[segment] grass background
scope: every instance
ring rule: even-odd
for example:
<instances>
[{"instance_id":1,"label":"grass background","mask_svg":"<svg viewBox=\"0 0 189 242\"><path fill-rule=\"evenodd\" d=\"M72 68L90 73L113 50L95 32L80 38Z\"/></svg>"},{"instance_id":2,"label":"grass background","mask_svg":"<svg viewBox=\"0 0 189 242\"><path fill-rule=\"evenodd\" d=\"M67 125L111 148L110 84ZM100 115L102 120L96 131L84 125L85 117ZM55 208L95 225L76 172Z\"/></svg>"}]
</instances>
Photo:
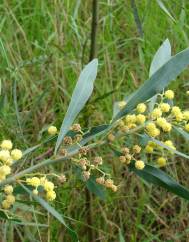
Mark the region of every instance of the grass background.
<instances>
[{"instance_id":1,"label":"grass background","mask_svg":"<svg viewBox=\"0 0 189 242\"><path fill-rule=\"evenodd\" d=\"M91 21L91 1L79 0L11 0L1 0L0 5L1 18L0 23L0 71L1 85L0 108L1 119L0 117L1 138L9 137L22 149L33 146L43 139L42 132L47 125L53 123L60 127L63 118L69 102L72 91L82 68L89 61ZM141 22L144 35L140 36L129 0L100 0L99 5L99 16L97 38L99 69L94 92L88 105L80 116L80 121L83 125L87 118L89 126L109 122L112 116L112 106L115 100L122 100L126 94L130 93L148 78L148 72L151 60L158 47L168 37L175 53L189 46L189 26L187 22L189 14L189 2L185 0L168 0L163 2L175 20L171 19L162 9L155 0L135 0ZM93 222L91 226L87 224L85 204L85 186L72 175L72 167L68 164L49 168L53 171L69 170L69 181L64 187L58 186L58 199L54 204L57 210L65 215L68 221L77 232L82 242L90 242L88 232L92 228L96 241L144 242L151 241L189 241L188 218L188 203L165 191L145 184L132 174L126 172L124 180L113 154L105 147L94 152L104 155L108 169L113 169L112 175L116 181L121 183L121 187L118 193L114 194L108 191L105 203L94 196L92 200L92 214ZM3 222L0 229L5 241L70 241L70 237L61 225L51 217L35 215L42 224L49 222L50 228L45 228L26 226L20 226ZM166 168L169 173L184 184L189 186L188 170L189 166L185 160L179 159L172 161L172 165ZM175 91L178 102L181 107L188 107L188 101L185 95L189 78L187 70L171 85ZM175 136L178 146L187 152L187 144ZM96 99L113 90L113 94L104 99ZM33 219L34 214L24 214L29 221ZM42 147L39 153L44 152L46 147Z\"/></svg>"}]
</instances>

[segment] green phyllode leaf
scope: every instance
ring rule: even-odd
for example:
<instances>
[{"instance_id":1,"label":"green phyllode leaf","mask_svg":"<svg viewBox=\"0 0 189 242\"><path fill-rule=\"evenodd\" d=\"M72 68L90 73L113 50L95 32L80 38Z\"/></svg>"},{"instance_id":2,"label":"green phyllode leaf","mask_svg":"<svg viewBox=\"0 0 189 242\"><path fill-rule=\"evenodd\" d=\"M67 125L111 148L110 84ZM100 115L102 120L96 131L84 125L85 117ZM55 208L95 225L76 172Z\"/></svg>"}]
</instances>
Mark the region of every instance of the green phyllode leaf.
<instances>
[{"instance_id":1,"label":"green phyllode leaf","mask_svg":"<svg viewBox=\"0 0 189 242\"><path fill-rule=\"evenodd\" d=\"M150 77L161 67L171 58L171 47L170 43L168 39L167 38L159 48L155 54L151 63L150 69L149 71L149 75Z\"/></svg>"},{"instance_id":2,"label":"green phyllode leaf","mask_svg":"<svg viewBox=\"0 0 189 242\"><path fill-rule=\"evenodd\" d=\"M146 181L155 185L156 185L160 186L177 195L187 200L189 200L189 190L188 190L183 186L178 183L172 178L166 174L166 173L161 170L150 165L146 164L144 169L142 170L135 169L134 162L132 162L129 167L130 170Z\"/></svg>"},{"instance_id":3,"label":"green phyllode leaf","mask_svg":"<svg viewBox=\"0 0 189 242\"><path fill-rule=\"evenodd\" d=\"M77 83L73 92L71 100L67 111L65 117L61 126L60 132L58 136L55 148L55 153L56 153L62 142L64 137L73 123L75 119L86 103L91 95L93 90L94 82L96 78L97 74L98 61L99 60L95 59L85 66L80 75Z\"/></svg>"},{"instance_id":4,"label":"green phyllode leaf","mask_svg":"<svg viewBox=\"0 0 189 242\"><path fill-rule=\"evenodd\" d=\"M102 200L105 200L106 198L106 194L105 190L103 186L96 183L95 178L96 177L91 177L89 178L91 179L87 180L86 185L89 191L93 193Z\"/></svg>"}]
</instances>

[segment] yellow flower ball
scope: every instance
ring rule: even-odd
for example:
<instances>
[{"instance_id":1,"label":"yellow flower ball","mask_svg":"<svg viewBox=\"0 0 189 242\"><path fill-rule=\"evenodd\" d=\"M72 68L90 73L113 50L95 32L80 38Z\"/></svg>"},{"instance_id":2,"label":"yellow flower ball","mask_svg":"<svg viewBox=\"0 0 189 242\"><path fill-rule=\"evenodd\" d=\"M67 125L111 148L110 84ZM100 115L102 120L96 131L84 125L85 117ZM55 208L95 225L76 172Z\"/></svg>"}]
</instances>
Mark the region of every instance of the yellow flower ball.
<instances>
[{"instance_id":1,"label":"yellow flower ball","mask_svg":"<svg viewBox=\"0 0 189 242\"><path fill-rule=\"evenodd\" d=\"M170 132L172 129L172 125L170 123L166 122L164 126L162 126L162 130L165 132Z\"/></svg>"},{"instance_id":2,"label":"yellow flower ball","mask_svg":"<svg viewBox=\"0 0 189 242\"><path fill-rule=\"evenodd\" d=\"M188 132L189 132L189 123L185 125L184 129Z\"/></svg>"},{"instance_id":3,"label":"yellow flower ball","mask_svg":"<svg viewBox=\"0 0 189 242\"><path fill-rule=\"evenodd\" d=\"M159 167L163 167L166 166L166 159L163 157L159 157L157 160L157 165L158 163Z\"/></svg>"},{"instance_id":4,"label":"yellow flower ball","mask_svg":"<svg viewBox=\"0 0 189 242\"><path fill-rule=\"evenodd\" d=\"M123 109L126 105L126 101L121 101L118 103L118 107L121 109Z\"/></svg>"},{"instance_id":5,"label":"yellow flower ball","mask_svg":"<svg viewBox=\"0 0 189 242\"><path fill-rule=\"evenodd\" d=\"M14 196L10 194L11 195L7 195L6 198L7 202L11 204L11 205L15 203L15 196Z\"/></svg>"},{"instance_id":6,"label":"yellow flower ball","mask_svg":"<svg viewBox=\"0 0 189 242\"><path fill-rule=\"evenodd\" d=\"M176 117L176 121L182 121L183 119L184 118L180 108L177 106L173 106L175 107L172 107L171 113Z\"/></svg>"},{"instance_id":7,"label":"yellow flower ball","mask_svg":"<svg viewBox=\"0 0 189 242\"><path fill-rule=\"evenodd\" d=\"M171 90L167 90L165 93L165 97L170 100L172 100L174 97L174 92Z\"/></svg>"},{"instance_id":8,"label":"yellow flower ball","mask_svg":"<svg viewBox=\"0 0 189 242\"><path fill-rule=\"evenodd\" d=\"M3 140L0 146L1 146L2 149L7 150L11 150L13 146L12 142L10 141L12 140Z\"/></svg>"},{"instance_id":9,"label":"yellow flower ball","mask_svg":"<svg viewBox=\"0 0 189 242\"><path fill-rule=\"evenodd\" d=\"M183 114L183 118L187 121L189 121L189 111L184 111Z\"/></svg>"},{"instance_id":10,"label":"yellow flower ball","mask_svg":"<svg viewBox=\"0 0 189 242\"><path fill-rule=\"evenodd\" d=\"M7 150L1 150L0 153L0 160L4 162L6 162L10 157L10 152Z\"/></svg>"},{"instance_id":11,"label":"yellow flower ball","mask_svg":"<svg viewBox=\"0 0 189 242\"><path fill-rule=\"evenodd\" d=\"M13 192L13 186L11 185L6 185L4 188L4 192L7 194L12 194Z\"/></svg>"},{"instance_id":12,"label":"yellow flower ball","mask_svg":"<svg viewBox=\"0 0 189 242\"><path fill-rule=\"evenodd\" d=\"M13 159L11 157L4 162L7 166L11 166L13 163Z\"/></svg>"},{"instance_id":13,"label":"yellow flower ball","mask_svg":"<svg viewBox=\"0 0 189 242\"><path fill-rule=\"evenodd\" d=\"M167 103L162 103L158 106L160 106L161 111L166 113L170 111L170 105Z\"/></svg>"},{"instance_id":14,"label":"yellow flower ball","mask_svg":"<svg viewBox=\"0 0 189 242\"><path fill-rule=\"evenodd\" d=\"M136 121L136 115L134 114L128 114L125 119L125 122L130 124L131 123L135 123Z\"/></svg>"},{"instance_id":15,"label":"yellow flower ball","mask_svg":"<svg viewBox=\"0 0 189 242\"><path fill-rule=\"evenodd\" d=\"M35 187L38 187L40 184L41 183L39 178L37 177L33 177L31 178L27 178L26 181L27 184Z\"/></svg>"},{"instance_id":16,"label":"yellow flower ball","mask_svg":"<svg viewBox=\"0 0 189 242\"><path fill-rule=\"evenodd\" d=\"M159 127L163 127L167 122L166 119L161 117L162 118L158 118L156 121L156 123Z\"/></svg>"},{"instance_id":17,"label":"yellow flower ball","mask_svg":"<svg viewBox=\"0 0 189 242\"><path fill-rule=\"evenodd\" d=\"M162 112L160 108L155 108L151 113L151 117L154 119L158 118L162 116Z\"/></svg>"},{"instance_id":18,"label":"yellow flower ball","mask_svg":"<svg viewBox=\"0 0 189 242\"><path fill-rule=\"evenodd\" d=\"M0 167L0 172L1 174L6 176L10 174L11 172L11 168L9 166L5 165L4 165Z\"/></svg>"},{"instance_id":19,"label":"yellow flower ball","mask_svg":"<svg viewBox=\"0 0 189 242\"><path fill-rule=\"evenodd\" d=\"M189 91L186 91L186 94L189 95Z\"/></svg>"},{"instance_id":20,"label":"yellow flower ball","mask_svg":"<svg viewBox=\"0 0 189 242\"><path fill-rule=\"evenodd\" d=\"M154 142L150 140L149 142L148 140L148 145L154 148L158 145Z\"/></svg>"},{"instance_id":21,"label":"yellow flower ball","mask_svg":"<svg viewBox=\"0 0 189 242\"><path fill-rule=\"evenodd\" d=\"M3 210L4 209L8 209L12 206L11 205L7 200L3 200L2 203Z\"/></svg>"},{"instance_id":22,"label":"yellow flower ball","mask_svg":"<svg viewBox=\"0 0 189 242\"><path fill-rule=\"evenodd\" d=\"M145 152L150 154L153 153L153 149L154 150L152 146L148 145L145 147Z\"/></svg>"},{"instance_id":23,"label":"yellow flower ball","mask_svg":"<svg viewBox=\"0 0 189 242\"><path fill-rule=\"evenodd\" d=\"M147 122L146 129L149 131L156 129L156 127L155 123L151 122L149 122L148 124Z\"/></svg>"},{"instance_id":24,"label":"yellow flower ball","mask_svg":"<svg viewBox=\"0 0 189 242\"><path fill-rule=\"evenodd\" d=\"M170 140L168 140L164 142L165 145L173 149L173 150L177 150L176 149L172 141Z\"/></svg>"},{"instance_id":25,"label":"yellow flower ball","mask_svg":"<svg viewBox=\"0 0 189 242\"><path fill-rule=\"evenodd\" d=\"M21 150L17 149L13 149L11 152L11 155L12 159L16 161L21 159L23 155Z\"/></svg>"},{"instance_id":26,"label":"yellow flower ball","mask_svg":"<svg viewBox=\"0 0 189 242\"><path fill-rule=\"evenodd\" d=\"M135 163L135 168L140 170L144 169L145 165L145 163L141 160L137 160Z\"/></svg>"},{"instance_id":27,"label":"yellow flower ball","mask_svg":"<svg viewBox=\"0 0 189 242\"><path fill-rule=\"evenodd\" d=\"M143 124L146 120L146 119L145 115L141 114L137 114L139 115L136 115L136 122L139 124Z\"/></svg>"},{"instance_id":28,"label":"yellow flower ball","mask_svg":"<svg viewBox=\"0 0 189 242\"><path fill-rule=\"evenodd\" d=\"M55 191L51 190L47 192L46 194L46 198L48 201L52 201L55 200L56 196L56 195Z\"/></svg>"},{"instance_id":29,"label":"yellow flower ball","mask_svg":"<svg viewBox=\"0 0 189 242\"><path fill-rule=\"evenodd\" d=\"M43 185L44 189L47 191L49 191L54 189L54 184L53 183L49 181L45 181Z\"/></svg>"},{"instance_id":30,"label":"yellow flower ball","mask_svg":"<svg viewBox=\"0 0 189 242\"><path fill-rule=\"evenodd\" d=\"M145 104L144 103L140 103L138 104L136 109L138 113L144 113L145 112L147 108Z\"/></svg>"},{"instance_id":31,"label":"yellow flower ball","mask_svg":"<svg viewBox=\"0 0 189 242\"><path fill-rule=\"evenodd\" d=\"M53 135L57 134L58 130L57 130L56 126L50 126L48 129L48 134Z\"/></svg>"}]
</instances>

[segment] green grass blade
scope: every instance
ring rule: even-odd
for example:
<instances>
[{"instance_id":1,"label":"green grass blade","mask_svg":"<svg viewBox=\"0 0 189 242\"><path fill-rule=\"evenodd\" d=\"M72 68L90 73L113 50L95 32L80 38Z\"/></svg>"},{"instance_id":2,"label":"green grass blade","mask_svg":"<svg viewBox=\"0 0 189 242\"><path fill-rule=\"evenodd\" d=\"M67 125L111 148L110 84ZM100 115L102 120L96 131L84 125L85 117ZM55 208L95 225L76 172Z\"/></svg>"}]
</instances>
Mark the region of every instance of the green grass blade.
<instances>
[{"instance_id":1,"label":"green grass blade","mask_svg":"<svg viewBox=\"0 0 189 242\"><path fill-rule=\"evenodd\" d=\"M32 191L30 191L27 187L22 184L20 185L25 189L27 193L33 197L38 203L54 217L62 224L68 229L68 231L70 234L73 240L73 241L77 242L78 241L77 234L69 227L68 226L65 221L61 214L58 212L44 200L40 197L33 194Z\"/></svg>"},{"instance_id":2,"label":"green grass blade","mask_svg":"<svg viewBox=\"0 0 189 242\"><path fill-rule=\"evenodd\" d=\"M143 170L139 170L135 168L134 163L135 162L132 162L129 167L131 171L132 171L140 177L146 181L155 185L156 185L160 186L177 195L187 200L189 200L189 190L175 181L174 179L169 176L164 172L159 169L147 164Z\"/></svg>"},{"instance_id":3,"label":"green grass blade","mask_svg":"<svg viewBox=\"0 0 189 242\"><path fill-rule=\"evenodd\" d=\"M99 60L95 59L85 66L85 67L81 73L78 81L72 95L71 101L61 127L60 132L58 136L55 148L55 153L56 153L62 142L64 137L73 123L76 117L82 109L88 100L92 93L95 79L96 79L97 71L98 61Z\"/></svg>"}]
</instances>

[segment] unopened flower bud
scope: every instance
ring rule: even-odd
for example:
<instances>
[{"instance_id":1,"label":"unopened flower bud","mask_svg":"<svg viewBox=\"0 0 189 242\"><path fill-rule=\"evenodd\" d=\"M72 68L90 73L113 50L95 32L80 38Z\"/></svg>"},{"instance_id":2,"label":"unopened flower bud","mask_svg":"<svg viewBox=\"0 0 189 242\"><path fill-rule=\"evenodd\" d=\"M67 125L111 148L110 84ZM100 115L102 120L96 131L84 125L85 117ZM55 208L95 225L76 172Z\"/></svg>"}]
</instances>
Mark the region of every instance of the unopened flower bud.
<instances>
[{"instance_id":1,"label":"unopened flower bud","mask_svg":"<svg viewBox=\"0 0 189 242\"><path fill-rule=\"evenodd\" d=\"M98 156L100 157L95 157L94 160L94 164L97 165L102 165L102 161L103 163L102 158L103 157Z\"/></svg>"},{"instance_id":2,"label":"unopened flower bud","mask_svg":"<svg viewBox=\"0 0 189 242\"><path fill-rule=\"evenodd\" d=\"M79 132L81 131L81 128L80 124L73 124L71 128L72 131Z\"/></svg>"},{"instance_id":3,"label":"unopened flower bud","mask_svg":"<svg viewBox=\"0 0 189 242\"><path fill-rule=\"evenodd\" d=\"M90 178L90 172L88 171L83 171L82 174L85 182L86 181Z\"/></svg>"},{"instance_id":4,"label":"unopened flower bud","mask_svg":"<svg viewBox=\"0 0 189 242\"><path fill-rule=\"evenodd\" d=\"M114 135L110 133L108 136L108 140L109 142L113 142L115 140L115 136Z\"/></svg>"},{"instance_id":5,"label":"unopened flower bud","mask_svg":"<svg viewBox=\"0 0 189 242\"><path fill-rule=\"evenodd\" d=\"M63 141L65 145L71 145L73 142L71 137L69 136L65 136Z\"/></svg>"},{"instance_id":6,"label":"unopened flower bud","mask_svg":"<svg viewBox=\"0 0 189 242\"><path fill-rule=\"evenodd\" d=\"M100 178L96 178L96 182L99 184L103 185L105 181L104 177L98 177Z\"/></svg>"}]
</instances>

